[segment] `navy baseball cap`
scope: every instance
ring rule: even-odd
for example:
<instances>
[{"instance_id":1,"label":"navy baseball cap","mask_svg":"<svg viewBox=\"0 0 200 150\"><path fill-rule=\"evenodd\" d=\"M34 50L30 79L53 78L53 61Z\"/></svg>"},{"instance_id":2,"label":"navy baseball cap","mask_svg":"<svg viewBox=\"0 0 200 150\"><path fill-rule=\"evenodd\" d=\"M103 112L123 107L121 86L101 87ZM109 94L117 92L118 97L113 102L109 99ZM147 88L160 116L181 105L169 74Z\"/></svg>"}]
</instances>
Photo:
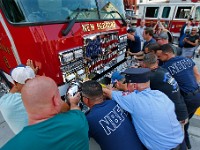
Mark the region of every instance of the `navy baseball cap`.
<instances>
[{"instance_id":1,"label":"navy baseball cap","mask_svg":"<svg viewBox=\"0 0 200 150\"><path fill-rule=\"evenodd\" d=\"M134 28L129 28L127 31L127 33L132 33L136 31L136 29Z\"/></svg>"},{"instance_id":2,"label":"navy baseball cap","mask_svg":"<svg viewBox=\"0 0 200 150\"><path fill-rule=\"evenodd\" d=\"M150 79L150 72L151 72L149 68L130 68L126 69L123 73L125 74L126 83L145 83L149 81Z\"/></svg>"},{"instance_id":3,"label":"navy baseball cap","mask_svg":"<svg viewBox=\"0 0 200 150\"><path fill-rule=\"evenodd\" d=\"M116 83L116 82L121 80L125 78L126 77L119 72L117 71L113 73L111 77L111 82L112 84Z\"/></svg>"}]
</instances>

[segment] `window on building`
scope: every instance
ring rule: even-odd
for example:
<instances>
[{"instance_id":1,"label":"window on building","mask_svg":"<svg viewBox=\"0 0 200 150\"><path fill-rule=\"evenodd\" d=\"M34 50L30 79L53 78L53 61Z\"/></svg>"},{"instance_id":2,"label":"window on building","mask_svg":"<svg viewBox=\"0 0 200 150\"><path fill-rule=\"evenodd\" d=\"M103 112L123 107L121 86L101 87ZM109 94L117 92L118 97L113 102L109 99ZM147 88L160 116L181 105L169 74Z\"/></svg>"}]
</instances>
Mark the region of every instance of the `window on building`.
<instances>
[{"instance_id":1,"label":"window on building","mask_svg":"<svg viewBox=\"0 0 200 150\"><path fill-rule=\"evenodd\" d=\"M189 18L191 10L191 7L178 7L175 17L177 19L184 19L185 17L185 19Z\"/></svg>"},{"instance_id":2,"label":"window on building","mask_svg":"<svg viewBox=\"0 0 200 150\"><path fill-rule=\"evenodd\" d=\"M145 17L156 18L157 18L158 15L159 7L147 7L146 10Z\"/></svg>"},{"instance_id":3,"label":"window on building","mask_svg":"<svg viewBox=\"0 0 200 150\"><path fill-rule=\"evenodd\" d=\"M196 9L195 14L195 20L196 20L200 21L200 7L199 5Z\"/></svg>"},{"instance_id":4,"label":"window on building","mask_svg":"<svg viewBox=\"0 0 200 150\"><path fill-rule=\"evenodd\" d=\"M164 7L162 15L162 18L168 18L170 13L171 7Z\"/></svg>"}]
</instances>

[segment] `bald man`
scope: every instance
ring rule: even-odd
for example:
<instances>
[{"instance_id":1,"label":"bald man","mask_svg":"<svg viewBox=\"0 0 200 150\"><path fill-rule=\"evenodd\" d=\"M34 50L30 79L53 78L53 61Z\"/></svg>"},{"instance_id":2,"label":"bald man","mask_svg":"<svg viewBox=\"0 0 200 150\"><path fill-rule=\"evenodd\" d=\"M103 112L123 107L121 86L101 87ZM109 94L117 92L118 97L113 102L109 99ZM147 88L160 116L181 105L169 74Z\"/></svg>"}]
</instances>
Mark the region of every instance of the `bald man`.
<instances>
[{"instance_id":1,"label":"bald man","mask_svg":"<svg viewBox=\"0 0 200 150\"><path fill-rule=\"evenodd\" d=\"M2 150L9 150L13 149L18 150L47 150L45 149L52 150L70 149L83 150L89 150L88 129L88 124L84 114L80 110L77 104L80 98L80 94L77 94L73 97L69 98L70 106L70 110L62 113L63 106L67 107L65 103L61 100L57 86L55 82L51 78L40 76L26 82L22 90L22 99L25 107L28 114L28 122L29 126L26 127L18 134L3 147Z\"/></svg>"}]
</instances>

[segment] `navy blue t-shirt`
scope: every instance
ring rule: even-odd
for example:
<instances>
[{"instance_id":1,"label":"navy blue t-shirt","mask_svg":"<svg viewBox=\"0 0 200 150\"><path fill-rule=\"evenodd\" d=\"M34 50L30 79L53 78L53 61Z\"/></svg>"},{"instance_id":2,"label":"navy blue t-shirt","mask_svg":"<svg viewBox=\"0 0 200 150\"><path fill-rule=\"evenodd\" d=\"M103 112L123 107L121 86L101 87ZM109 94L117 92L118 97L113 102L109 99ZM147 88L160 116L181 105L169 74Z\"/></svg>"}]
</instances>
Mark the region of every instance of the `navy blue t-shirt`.
<instances>
[{"instance_id":1,"label":"navy blue t-shirt","mask_svg":"<svg viewBox=\"0 0 200 150\"><path fill-rule=\"evenodd\" d=\"M193 68L195 65L195 64L192 60L192 59L180 56L177 56L172 58L166 62L164 64L162 67L167 69L170 73L175 79L177 82L179 86L181 91L185 93L193 92L198 89L198 85L196 79L194 75Z\"/></svg>"},{"instance_id":2,"label":"navy blue t-shirt","mask_svg":"<svg viewBox=\"0 0 200 150\"><path fill-rule=\"evenodd\" d=\"M133 41L129 39L127 39L128 48L130 48L130 52L135 53L139 52L140 50L141 52L141 41L139 36L135 35L135 37L134 35L135 41Z\"/></svg>"},{"instance_id":3,"label":"navy blue t-shirt","mask_svg":"<svg viewBox=\"0 0 200 150\"><path fill-rule=\"evenodd\" d=\"M143 49L142 50L144 51L146 46L152 43L156 43L156 40L153 38L151 38L151 40L145 42L143 46Z\"/></svg>"},{"instance_id":4,"label":"navy blue t-shirt","mask_svg":"<svg viewBox=\"0 0 200 150\"><path fill-rule=\"evenodd\" d=\"M175 112L177 116L177 120L181 121L186 119L187 117L188 119L188 113L186 105L182 96L181 96L179 87L177 82L176 81L167 70L161 67L159 67L151 71L150 78L150 88L153 90L158 90L164 93L172 100L175 105Z\"/></svg>"},{"instance_id":5,"label":"navy blue t-shirt","mask_svg":"<svg viewBox=\"0 0 200 150\"><path fill-rule=\"evenodd\" d=\"M130 117L127 112L124 111L115 101L111 100L107 100L99 104L94 105L93 107L86 116L89 124L89 136L94 138L96 141L100 146L102 150L134 150L132 149L138 150L142 150L143 148L142 144L139 139L136 133L135 128L132 123Z\"/></svg>"}]
</instances>

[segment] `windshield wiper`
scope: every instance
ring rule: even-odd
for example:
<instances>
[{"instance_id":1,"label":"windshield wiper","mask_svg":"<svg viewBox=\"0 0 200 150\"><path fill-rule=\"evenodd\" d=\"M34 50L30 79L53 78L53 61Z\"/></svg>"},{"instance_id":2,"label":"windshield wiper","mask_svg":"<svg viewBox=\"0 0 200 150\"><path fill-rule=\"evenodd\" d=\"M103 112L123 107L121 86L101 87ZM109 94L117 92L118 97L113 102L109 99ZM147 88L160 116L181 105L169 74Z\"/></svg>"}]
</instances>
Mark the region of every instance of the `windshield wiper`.
<instances>
[{"instance_id":1,"label":"windshield wiper","mask_svg":"<svg viewBox=\"0 0 200 150\"><path fill-rule=\"evenodd\" d=\"M68 26L64 29L62 31L62 35L64 36L68 35L68 34L72 28L76 21L78 16L79 16L80 12L87 11L88 11L88 9L84 9L80 8L82 9L78 8L77 7L77 11L78 11L75 17L69 21L69 22Z\"/></svg>"},{"instance_id":2,"label":"windshield wiper","mask_svg":"<svg viewBox=\"0 0 200 150\"><path fill-rule=\"evenodd\" d=\"M108 13L117 13L120 17L122 21L123 25L122 23L122 26L127 26L127 24L125 20L121 14L117 11L111 11Z\"/></svg>"}]
</instances>

